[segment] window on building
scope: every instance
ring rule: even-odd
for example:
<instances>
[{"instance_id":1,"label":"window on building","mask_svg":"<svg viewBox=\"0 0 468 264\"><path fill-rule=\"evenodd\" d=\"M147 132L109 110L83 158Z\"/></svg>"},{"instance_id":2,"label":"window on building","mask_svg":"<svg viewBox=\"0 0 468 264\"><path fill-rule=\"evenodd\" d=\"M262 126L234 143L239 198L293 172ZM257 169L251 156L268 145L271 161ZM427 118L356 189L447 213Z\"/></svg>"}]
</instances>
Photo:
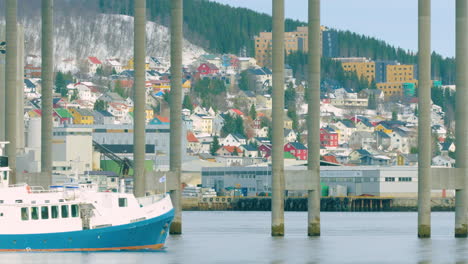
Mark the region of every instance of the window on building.
<instances>
[{"instance_id":1,"label":"window on building","mask_svg":"<svg viewBox=\"0 0 468 264\"><path fill-rule=\"evenodd\" d=\"M69 206L67 205L62 205L61 208L61 217L64 218L68 218L69 216Z\"/></svg>"},{"instance_id":2,"label":"window on building","mask_svg":"<svg viewBox=\"0 0 468 264\"><path fill-rule=\"evenodd\" d=\"M79 206L75 204L73 205L71 205L71 216L74 217L78 217L79 215Z\"/></svg>"},{"instance_id":3,"label":"window on building","mask_svg":"<svg viewBox=\"0 0 468 264\"><path fill-rule=\"evenodd\" d=\"M26 208L21 208L21 219L24 221L29 220L29 208L25 207Z\"/></svg>"},{"instance_id":4,"label":"window on building","mask_svg":"<svg viewBox=\"0 0 468 264\"><path fill-rule=\"evenodd\" d=\"M31 207L31 219L34 220L38 220L39 218L39 211L38 207Z\"/></svg>"},{"instance_id":5,"label":"window on building","mask_svg":"<svg viewBox=\"0 0 468 264\"><path fill-rule=\"evenodd\" d=\"M385 182L395 182L395 177L385 177Z\"/></svg>"}]
</instances>

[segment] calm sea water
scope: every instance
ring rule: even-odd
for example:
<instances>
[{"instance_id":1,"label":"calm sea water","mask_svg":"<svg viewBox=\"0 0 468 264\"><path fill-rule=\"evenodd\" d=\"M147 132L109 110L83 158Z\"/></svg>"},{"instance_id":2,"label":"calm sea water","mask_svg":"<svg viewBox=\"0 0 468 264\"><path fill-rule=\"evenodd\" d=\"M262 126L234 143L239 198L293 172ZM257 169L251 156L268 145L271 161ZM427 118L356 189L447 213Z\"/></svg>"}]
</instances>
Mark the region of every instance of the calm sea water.
<instances>
[{"instance_id":1,"label":"calm sea water","mask_svg":"<svg viewBox=\"0 0 468 264\"><path fill-rule=\"evenodd\" d=\"M286 237L273 239L270 235L270 212L183 212L184 232L183 236L169 237L165 249L157 252L127 252L79 253L0 253L0 263L82 263L86 264L99 263L107 264L122 263L273 263L420 263L468 263L468 239L453 239L454 213L432 213L433 238L421 240L416 238L417 213L322 213L322 235L319 239L306 237L306 212L286 212Z\"/></svg>"}]
</instances>

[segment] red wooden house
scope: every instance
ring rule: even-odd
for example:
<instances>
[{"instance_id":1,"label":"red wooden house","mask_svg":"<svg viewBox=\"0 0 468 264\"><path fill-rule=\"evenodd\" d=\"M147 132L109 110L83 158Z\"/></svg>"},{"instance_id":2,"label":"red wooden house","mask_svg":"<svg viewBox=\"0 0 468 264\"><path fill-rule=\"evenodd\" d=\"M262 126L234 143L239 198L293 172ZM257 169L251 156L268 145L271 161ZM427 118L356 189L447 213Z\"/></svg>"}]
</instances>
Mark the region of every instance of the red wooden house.
<instances>
[{"instance_id":1,"label":"red wooden house","mask_svg":"<svg viewBox=\"0 0 468 264\"><path fill-rule=\"evenodd\" d=\"M292 143L287 143L284 147L284 151L290 153L300 160L307 160L308 152L308 148L301 143L297 142L290 142Z\"/></svg>"},{"instance_id":2,"label":"red wooden house","mask_svg":"<svg viewBox=\"0 0 468 264\"><path fill-rule=\"evenodd\" d=\"M200 65L197 70L201 75L216 74L219 72L219 68L212 64L208 63L204 63Z\"/></svg>"},{"instance_id":3,"label":"red wooden house","mask_svg":"<svg viewBox=\"0 0 468 264\"><path fill-rule=\"evenodd\" d=\"M329 127L324 128L320 129L320 142L322 146L327 147L338 147L338 133L331 128Z\"/></svg>"}]
</instances>

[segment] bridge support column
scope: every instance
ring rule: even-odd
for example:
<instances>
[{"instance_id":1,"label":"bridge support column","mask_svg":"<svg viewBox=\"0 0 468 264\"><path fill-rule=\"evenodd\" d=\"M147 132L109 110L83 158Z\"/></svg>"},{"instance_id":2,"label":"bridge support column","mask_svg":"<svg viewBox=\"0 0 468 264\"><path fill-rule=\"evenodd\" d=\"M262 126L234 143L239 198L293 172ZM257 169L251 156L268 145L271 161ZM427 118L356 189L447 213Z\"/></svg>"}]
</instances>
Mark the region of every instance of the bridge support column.
<instances>
[{"instance_id":1,"label":"bridge support column","mask_svg":"<svg viewBox=\"0 0 468 264\"><path fill-rule=\"evenodd\" d=\"M134 143L134 193L136 197L141 197L145 196L145 168L144 166L146 153L145 142L145 112L146 100L145 79L146 69L145 71L146 41L146 0L135 0L134 6L135 10L134 19L134 73L135 77L134 86L134 133L133 137Z\"/></svg>"},{"instance_id":2,"label":"bridge support column","mask_svg":"<svg viewBox=\"0 0 468 264\"><path fill-rule=\"evenodd\" d=\"M309 32L308 37L309 66L308 79L309 83L308 88L308 113L307 117L308 135L308 170L311 171L312 182L316 183L314 190L308 190L308 236L320 236L320 200L321 196L320 173L320 65L321 61L320 34L320 0L309 0L309 19L308 28Z\"/></svg>"},{"instance_id":3,"label":"bridge support column","mask_svg":"<svg viewBox=\"0 0 468 264\"><path fill-rule=\"evenodd\" d=\"M284 140L284 33L285 29L284 22L284 0L273 0L273 31L272 35L273 47L272 46L273 54L273 104L272 117L273 119L272 152L272 221L271 232L272 236L284 236L284 191L285 187L284 170L284 148L283 144Z\"/></svg>"},{"instance_id":4,"label":"bridge support column","mask_svg":"<svg viewBox=\"0 0 468 264\"><path fill-rule=\"evenodd\" d=\"M173 173L174 181L175 185L173 190L171 190L171 197L175 211L175 216L170 228L170 235L182 234L182 214L181 191L182 144L181 144L183 136L182 133L182 79L183 25L183 0L172 0L171 3L171 88L170 111L170 132L170 169Z\"/></svg>"},{"instance_id":5,"label":"bridge support column","mask_svg":"<svg viewBox=\"0 0 468 264\"><path fill-rule=\"evenodd\" d=\"M419 153L418 157L419 161L418 172L418 237L423 238L429 238L431 234L431 168L431 121L430 113L431 105L431 43L431 0L419 0L419 24L418 33L419 45L419 55L418 59L419 69L419 116L418 137Z\"/></svg>"},{"instance_id":6,"label":"bridge support column","mask_svg":"<svg viewBox=\"0 0 468 264\"><path fill-rule=\"evenodd\" d=\"M456 65L457 71L456 90L457 94L456 101L457 105L456 110L456 159L457 175L463 184L462 188L456 190L455 219L455 237L467 237L468 233L468 175L467 170L468 160L468 142L467 138L468 134L468 85L467 81L468 75L468 55L467 51L468 47L468 40L467 36L468 24L467 13L468 15L468 0L456 0Z\"/></svg>"},{"instance_id":7,"label":"bridge support column","mask_svg":"<svg viewBox=\"0 0 468 264\"><path fill-rule=\"evenodd\" d=\"M52 117L53 105L52 97L53 93L53 77L54 73L53 58L53 0L42 0L42 44L41 48L42 56L42 99L41 104L42 108L41 129L41 171L47 178L45 182L50 186L52 183L52 153L53 119Z\"/></svg>"},{"instance_id":8,"label":"bridge support column","mask_svg":"<svg viewBox=\"0 0 468 264\"><path fill-rule=\"evenodd\" d=\"M6 147L6 151L9 161L9 166L11 170L9 180L11 185L16 183L16 174L17 128L17 96L16 92L17 86L17 68L18 63L17 34L18 29L17 22L17 0L6 0L6 40L7 44L6 53L6 69L5 84L6 88L5 93L5 108L6 113L5 120L5 138L9 143Z\"/></svg>"}]
</instances>

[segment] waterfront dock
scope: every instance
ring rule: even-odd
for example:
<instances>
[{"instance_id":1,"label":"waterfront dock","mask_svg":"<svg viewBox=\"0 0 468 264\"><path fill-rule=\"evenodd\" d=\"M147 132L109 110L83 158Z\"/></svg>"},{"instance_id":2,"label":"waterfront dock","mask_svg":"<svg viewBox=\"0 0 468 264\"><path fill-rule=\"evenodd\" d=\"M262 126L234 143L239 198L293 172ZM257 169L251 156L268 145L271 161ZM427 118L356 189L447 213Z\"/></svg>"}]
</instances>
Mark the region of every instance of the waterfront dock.
<instances>
[{"instance_id":1,"label":"waterfront dock","mask_svg":"<svg viewBox=\"0 0 468 264\"><path fill-rule=\"evenodd\" d=\"M374 197L350 196L352 197L321 197L321 211L326 212L371 212L412 211L417 211L417 198ZM209 198L184 198L182 202L183 210L192 211L271 211L271 197L211 197ZM307 211L307 197L289 197L285 199L285 211ZM432 198L431 203L432 211L453 211L455 207L455 198Z\"/></svg>"}]
</instances>

